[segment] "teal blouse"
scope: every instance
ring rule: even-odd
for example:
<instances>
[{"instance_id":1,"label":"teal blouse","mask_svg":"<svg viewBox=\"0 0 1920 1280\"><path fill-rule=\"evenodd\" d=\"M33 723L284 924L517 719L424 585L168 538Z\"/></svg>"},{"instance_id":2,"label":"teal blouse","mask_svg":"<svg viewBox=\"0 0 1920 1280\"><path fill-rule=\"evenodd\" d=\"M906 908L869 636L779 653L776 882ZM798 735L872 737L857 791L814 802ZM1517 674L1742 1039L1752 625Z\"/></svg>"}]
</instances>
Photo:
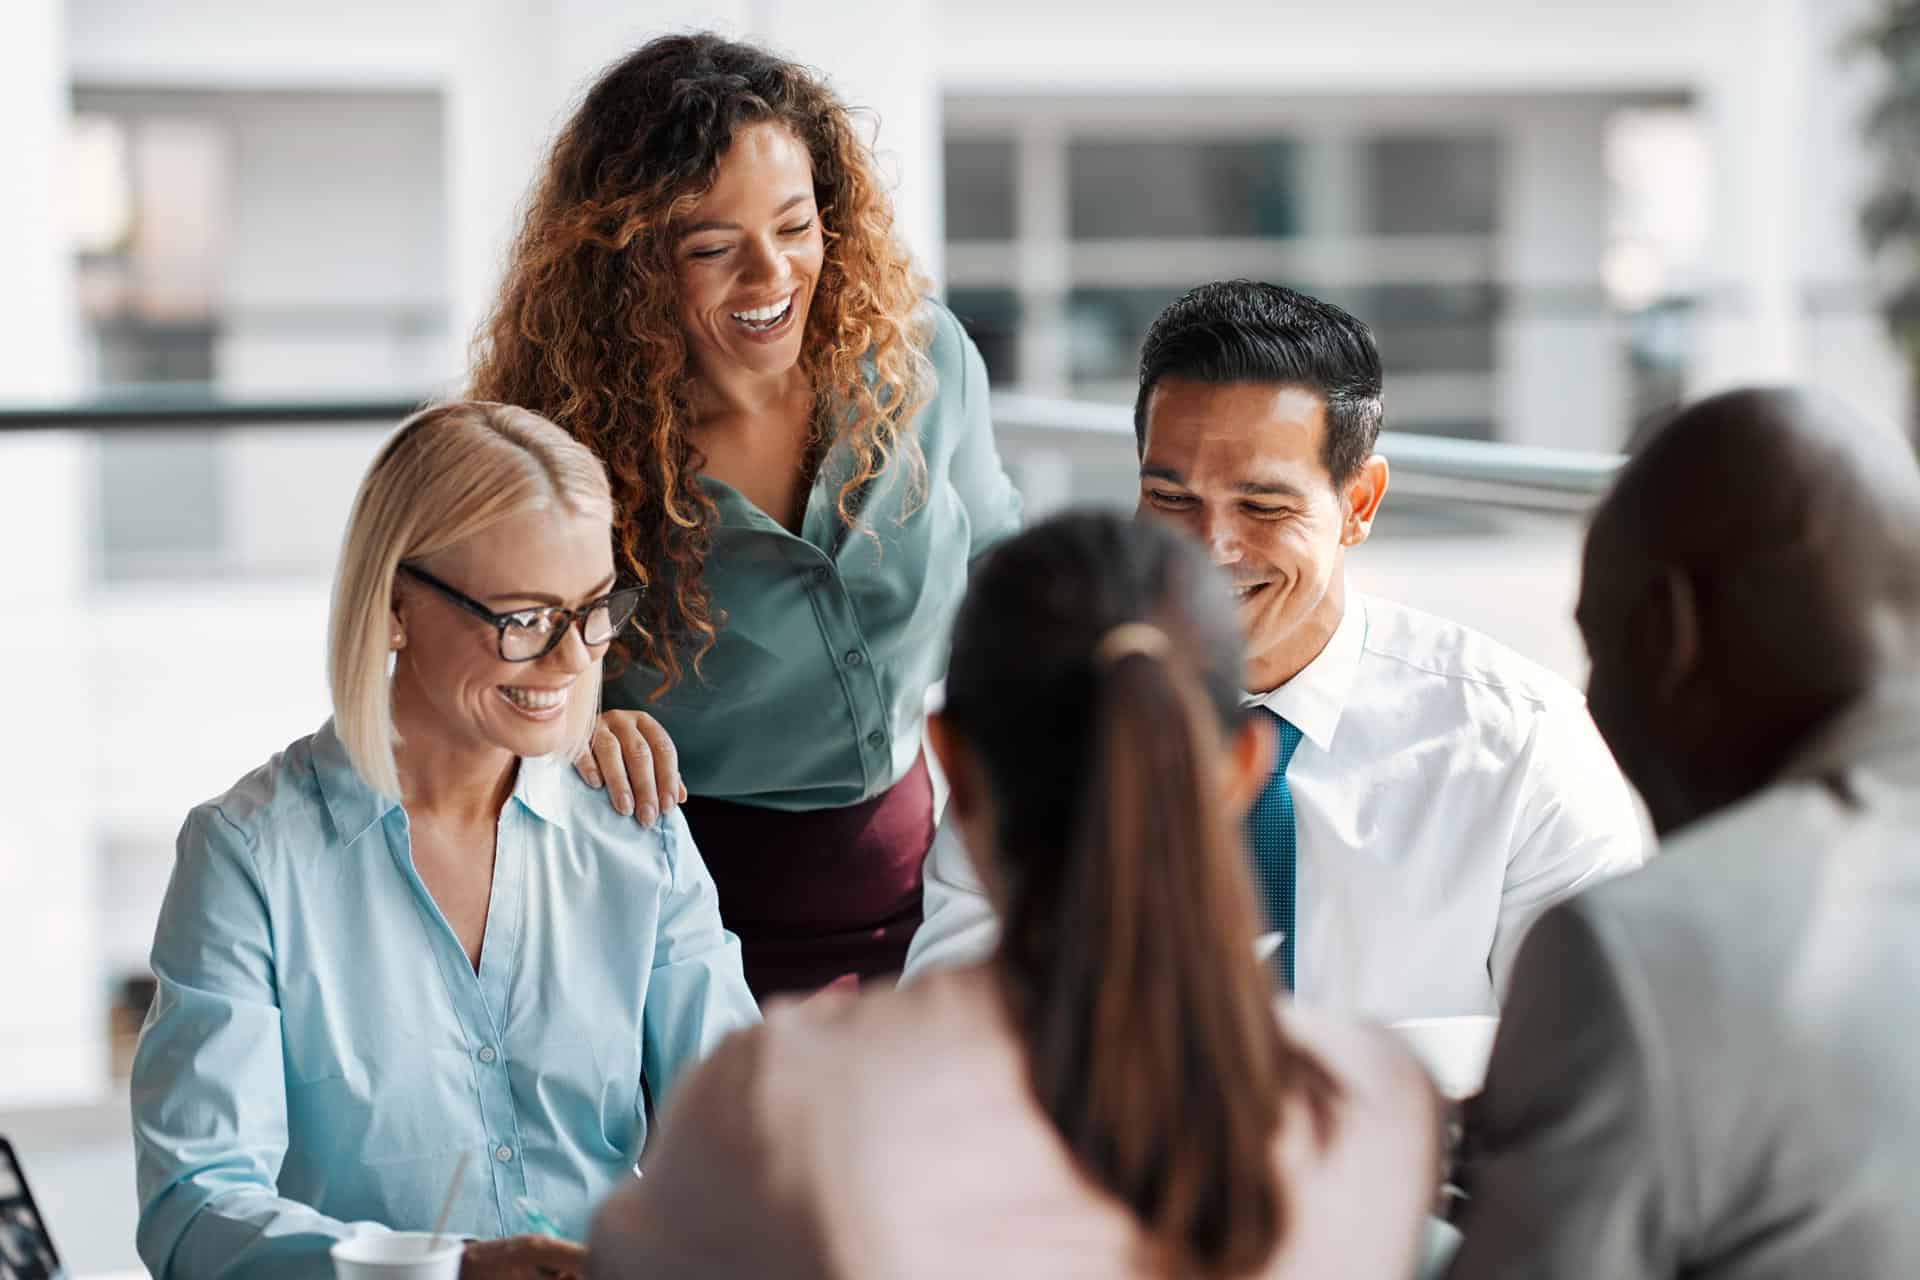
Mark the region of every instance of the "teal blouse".
<instances>
[{"instance_id":1,"label":"teal blouse","mask_svg":"<svg viewBox=\"0 0 1920 1280\"><path fill-rule=\"evenodd\" d=\"M676 688L649 704L659 672L638 663L605 687L606 706L653 713L674 739L685 785L692 794L793 811L845 806L884 792L911 768L921 749L925 691L944 672L950 627L974 558L1019 527L1020 502L994 447L985 363L950 311L929 301L933 324L929 354L939 385L913 425L927 467L924 500L912 506L912 476L898 460L877 477L856 509L859 523L850 530L835 512L838 492L854 461L843 441L829 450L808 498L798 537L718 479L700 479L720 512L703 573L715 607L724 617L716 644Z\"/></svg>"}]
</instances>

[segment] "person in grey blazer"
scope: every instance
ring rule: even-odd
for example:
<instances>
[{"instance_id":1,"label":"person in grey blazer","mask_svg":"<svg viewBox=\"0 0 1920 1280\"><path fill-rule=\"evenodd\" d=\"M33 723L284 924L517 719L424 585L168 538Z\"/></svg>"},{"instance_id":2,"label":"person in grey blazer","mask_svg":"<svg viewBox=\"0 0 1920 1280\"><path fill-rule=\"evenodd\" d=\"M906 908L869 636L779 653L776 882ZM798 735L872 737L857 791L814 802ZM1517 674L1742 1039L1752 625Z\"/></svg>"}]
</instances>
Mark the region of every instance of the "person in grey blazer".
<instances>
[{"instance_id":1,"label":"person in grey blazer","mask_svg":"<svg viewBox=\"0 0 1920 1280\"><path fill-rule=\"evenodd\" d=\"M1868 1277L1920 1275L1920 1037L1911 1025L1920 1001L1920 473L1908 444L1823 398L1792 391L1742 391L1704 401L1682 414L1626 468L1589 532L1577 616L1593 661L1588 699L1598 727L1649 806L1665 850L1644 870L1599 886L1545 914L1522 947L1485 1091L1471 1115L1464 1234L1451 1277Z\"/></svg>"}]
</instances>

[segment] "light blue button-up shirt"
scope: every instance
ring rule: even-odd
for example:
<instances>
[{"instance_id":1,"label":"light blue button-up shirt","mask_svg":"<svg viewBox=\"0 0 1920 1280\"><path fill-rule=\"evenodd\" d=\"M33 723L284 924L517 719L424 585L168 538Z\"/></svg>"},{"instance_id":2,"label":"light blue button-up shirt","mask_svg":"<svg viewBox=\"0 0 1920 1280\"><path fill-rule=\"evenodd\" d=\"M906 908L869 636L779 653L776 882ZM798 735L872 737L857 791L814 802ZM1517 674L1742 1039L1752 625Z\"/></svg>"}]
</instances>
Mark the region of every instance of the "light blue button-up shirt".
<instances>
[{"instance_id":1,"label":"light blue button-up shirt","mask_svg":"<svg viewBox=\"0 0 1920 1280\"><path fill-rule=\"evenodd\" d=\"M330 1244L369 1228L430 1229L462 1152L471 1157L447 1229L487 1239L526 1230L514 1198L529 1197L569 1236L583 1240L592 1207L629 1172L647 1135L647 1098L664 1107L682 1076L728 1033L758 1020L735 940L720 924L715 888L678 812L641 834L558 761L524 760L499 822L493 882L478 972L413 867L407 813L359 781L330 722L187 817L152 950L158 988L133 1067L132 1100L141 1204L138 1250L155 1277L331 1277Z\"/></svg>"}]
</instances>

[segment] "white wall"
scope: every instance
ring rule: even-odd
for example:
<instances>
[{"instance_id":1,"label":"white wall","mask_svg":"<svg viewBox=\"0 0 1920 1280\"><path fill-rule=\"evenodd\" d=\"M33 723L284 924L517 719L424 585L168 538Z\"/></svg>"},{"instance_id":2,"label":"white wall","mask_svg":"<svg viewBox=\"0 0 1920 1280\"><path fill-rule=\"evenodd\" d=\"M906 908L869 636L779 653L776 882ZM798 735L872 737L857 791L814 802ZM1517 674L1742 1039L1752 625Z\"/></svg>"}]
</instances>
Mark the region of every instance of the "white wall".
<instances>
[{"instance_id":1,"label":"white wall","mask_svg":"<svg viewBox=\"0 0 1920 1280\"><path fill-rule=\"evenodd\" d=\"M460 45L463 0L277 0L266 6L251 0L66 0L69 70L74 83L98 86L225 88L373 87L431 88L442 82Z\"/></svg>"},{"instance_id":2,"label":"white wall","mask_svg":"<svg viewBox=\"0 0 1920 1280\"><path fill-rule=\"evenodd\" d=\"M1192 0L1178 6L1132 0L945 0L938 8L937 64L944 84L958 90L1119 88L1283 92L1325 89L1369 92L1631 89L1668 86L1690 80L1703 60L1702 0L1612 0L1600 4L1539 0L1473 0L1467 4L1427 0Z\"/></svg>"},{"instance_id":3,"label":"white wall","mask_svg":"<svg viewBox=\"0 0 1920 1280\"><path fill-rule=\"evenodd\" d=\"M1355 89L1635 88L1687 79L1702 63L1706 37L1701 0L1624 0L1584 4L1499 0L1434 5L1427 0L1356 0L1333 6L1314 0L1195 0L1176 9L1134 0L943 0L932 7L932 59L942 87L1050 89L1104 84L1273 89L1332 87ZM343 83L409 86L437 82L454 67L477 15L502 0L277 0L269 7L246 0L67 0L74 77L92 83L305 85ZM610 0L565 0L550 12L549 28L569 27L594 11L618 13L637 32L708 23L795 44L810 27L836 32L866 9L856 38L820 43L825 68L838 76L861 64L914 54L915 18L865 0L662 0L614 5Z\"/></svg>"},{"instance_id":4,"label":"white wall","mask_svg":"<svg viewBox=\"0 0 1920 1280\"><path fill-rule=\"evenodd\" d=\"M5 476L5 501L0 501L0 541L13 625L0 640L0 662L12 673L0 757L0 971L8 975L0 1002L0 1105L84 1098L106 1079L105 992L98 942L95 812L87 761L98 756L101 736L86 664L86 617L77 606L88 568L87 440L63 434L0 437L0 476ZM5 164L0 166L0 279L7 283L7 305L0 307L0 399L50 399L71 390L78 360L70 259L58 209L58 149L67 123L58 0L12 0L0 8L0 119L6 122Z\"/></svg>"}]
</instances>

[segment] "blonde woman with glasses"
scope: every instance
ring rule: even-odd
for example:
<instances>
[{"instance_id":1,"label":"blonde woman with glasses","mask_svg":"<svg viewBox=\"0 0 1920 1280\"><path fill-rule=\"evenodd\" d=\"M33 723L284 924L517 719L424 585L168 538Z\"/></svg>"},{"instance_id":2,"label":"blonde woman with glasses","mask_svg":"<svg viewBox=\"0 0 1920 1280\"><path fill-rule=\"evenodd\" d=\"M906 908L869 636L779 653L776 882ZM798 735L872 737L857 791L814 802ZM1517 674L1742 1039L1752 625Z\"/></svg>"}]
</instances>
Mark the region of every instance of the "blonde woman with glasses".
<instances>
[{"instance_id":1,"label":"blonde woman with glasses","mask_svg":"<svg viewBox=\"0 0 1920 1280\"><path fill-rule=\"evenodd\" d=\"M463 1277L572 1276L584 1263L578 1246L527 1233L546 1221L578 1240L596 1201L626 1178L645 1139L649 1112L722 1037L757 1020L734 938L721 927L713 883L677 813L656 822L641 840L568 765L595 724L604 650L637 609L638 591L615 586L609 484L595 456L546 420L521 409L471 401L430 408L407 421L377 456L355 500L336 581L328 641L334 718L189 815L152 947L158 990L133 1068L142 1257L155 1277L329 1277L331 1244L358 1233L429 1228L456 1183L448 1230L468 1237Z\"/></svg>"}]
</instances>

